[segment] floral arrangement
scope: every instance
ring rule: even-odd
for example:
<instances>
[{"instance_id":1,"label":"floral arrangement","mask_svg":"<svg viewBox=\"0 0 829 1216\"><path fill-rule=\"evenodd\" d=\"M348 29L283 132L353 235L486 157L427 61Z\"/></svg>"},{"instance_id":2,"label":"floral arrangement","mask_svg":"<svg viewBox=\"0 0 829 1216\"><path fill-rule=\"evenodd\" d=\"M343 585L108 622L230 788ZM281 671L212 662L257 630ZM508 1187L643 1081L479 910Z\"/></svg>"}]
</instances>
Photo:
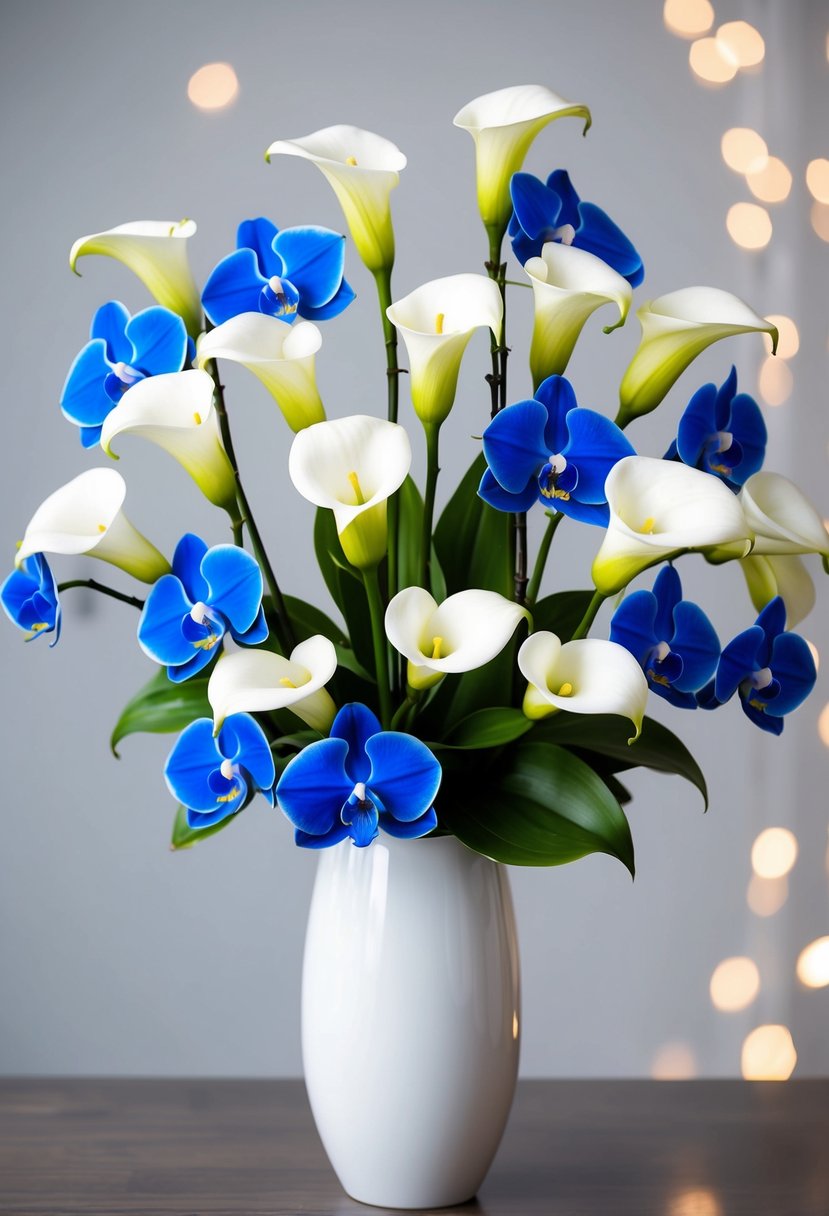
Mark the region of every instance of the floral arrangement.
<instances>
[{"instance_id":1,"label":"floral arrangement","mask_svg":"<svg viewBox=\"0 0 829 1216\"><path fill-rule=\"evenodd\" d=\"M674 733L644 715L650 694L683 709L717 709L736 696L752 724L775 735L813 687L816 669L807 643L791 630L814 603L814 587L800 554L829 555L829 537L817 512L793 483L764 467L766 434L761 411L730 371L722 384L698 387L678 421L675 440L662 458L636 453L627 428L655 408L700 352L721 339L776 329L735 296L713 287L688 287L640 305L641 342L621 379L616 420L582 406L565 372L579 334L597 309L610 304L623 326L645 269L635 246L599 206L581 200L566 171L555 169L544 182L520 171L530 143L555 118L576 117L590 127L590 111L539 86L517 86L477 98L453 120L474 139L478 204L489 242L485 273L455 273L394 299L391 283L395 246L389 199L407 160L390 140L351 126L336 126L271 145L265 158L297 157L317 165L339 199L356 252L376 282L386 359L387 415L327 419L314 376L322 329L352 303L344 235L314 225L281 229L265 217L247 220L199 293L187 264L194 223L137 222L83 237L71 249L70 266L93 253L118 259L141 279L157 302L132 316L115 300L100 307L64 384L59 407L85 448L112 457L125 436L138 435L167 450L230 522L228 544L184 532L169 562L122 512L127 487L118 471L100 462L52 493L33 514L0 595L7 616L31 638L61 633L61 594L80 584L139 609L137 643L159 670L124 708L111 745L138 730L180 732L163 770L175 800L174 848L225 830L259 793L290 820L299 846L370 845L381 832L408 839L447 833L498 862L552 866L601 850L635 868L620 774L636 766L682 775L706 793L700 768ZM286 457L292 483L317 509L313 544L339 620L281 590L240 478L220 374L222 361L241 363L268 388L294 436ZM474 330L490 330L491 357L474 426L484 430L480 452L436 520L440 428L454 405L461 361ZM676 560L693 551L713 563L740 562L757 618L724 646L703 608L684 598ZM507 378L505 237L535 301L529 355L533 398L511 401ZM568 519L595 549L591 588L541 591L556 530ZM45 555L86 555L111 563L150 587L143 599L88 578L58 584ZM407 353L411 407L424 432L427 462L423 493L410 477L411 445L399 411L399 337ZM546 530L531 565L525 520L532 509L546 513ZM601 604L618 596L607 639L588 636ZM651 589L629 586L657 566Z\"/></svg>"}]
</instances>

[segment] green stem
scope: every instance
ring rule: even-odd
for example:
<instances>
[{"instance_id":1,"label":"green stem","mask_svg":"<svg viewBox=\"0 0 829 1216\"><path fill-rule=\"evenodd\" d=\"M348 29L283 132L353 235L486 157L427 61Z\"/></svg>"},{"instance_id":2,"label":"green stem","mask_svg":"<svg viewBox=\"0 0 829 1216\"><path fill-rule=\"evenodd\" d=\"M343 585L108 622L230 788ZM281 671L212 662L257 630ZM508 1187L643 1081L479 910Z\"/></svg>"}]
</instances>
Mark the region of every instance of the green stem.
<instances>
[{"instance_id":1,"label":"green stem","mask_svg":"<svg viewBox=\"0 0 829 1216\"><path fill-rule=\"evenodd\" d=\"M581 639L586 637L601 606L607 597L597 590L594 594L582 619L572 636L571 640Z\"/></svg>"},{"instance_id":2,"label":"green stem","mask_svg":"<svg viewBox=\"0 0 829 1216\"><path fill-rule=\"evenodd\" d=\"M564 517L561 513L548 513L548 523L541 541L532 574L526 590L526 602L530 607L536 602L551 544L557 528Z\"/></svg>"},{"instance_id":3,"label":"green stem","mask_svg":"<svg viewBox=\"0 0 829 1216\"><path fill-rule=\"evenodd\" d=\"M396 711L391 721L391 730L398 730L407 731L409 727L411 720L417 708L418 701L409 695L406 698Z\"/></svg>"},{"instance_id":4,"label":"green stem","mask_svg":"<svg viewBox=\"0 0 829 1216\"><path fill-rule=\"evenodd\" d=\"M96 591L119 601L130 605L140 610L143 609L145 601L137 597L131 596L91 579L85 579L69 580L58 585L57 589L59 593L73 588L84 587Z\"/></svg>"},{"instance_id":5,"label":"green stem","mask_svg":"<svg viewBox=\"0 0 829 1216\"><path fill-rule=\"evenodd\" d=\"M377 566L362 570L363 580L368 601L370 615L380 710L380 717L384 729L389 729L392 716L387 641L384 628L384 608L379 581Z\"/></svg>"},{"instance_id":6,"label":"green stem","mask_svg":"<svg viewBox=\"0 0 829 1216\"><path fill-rule=\"evenodd\" d=\"M399 376L404 369L398 368L398 340L396 328L387 316L387 308L392 304L391 283L391 266L378 270L374 275L377 288L386 355L387 399L387 416L389 421L396 423L398 419L399 391ZM387 582L388 598L392 598L399 589L399 495L397 491L389 498L387 507L388 531ZM394 691L398 692L402 684L401 668L395 651L391 656Z\"/></svg>"},{"instance_id":7,"label":"green stem","mask_svg":"<svg viewBox=\"0 0 829 1216\"><path fill-rule=\"evenodd\" d=\"M505 332L502 327L500 341L491 334L491 373L485 378L490 386L491 402L491 418L506 404L506 385L505 381L506 361ZM501 250L505 228L500 226L493 227L487 226L489 241L489 257L485 266L488 276L498 284L503 303L505 298L506 264L501 263Z\"/></svg>"},{"instance_id":8,"label":"green stem","mask_svg":"<svg viewBox=\"0 0 829 1216\"><path fill-rule=\"evenodd\" d=\"M504 279L505 286L506 285L525 288L532 289L532 285L529 283L506 279Z\"/></svg>"},{"instance_id":9,"label":"green stem","mask_svg":"<svg viewBox=\"0 0 829 1216\"><path fill-rule=\"evenodd\" d=\"M439 444L440 424L424 424L427 448L427 470L425 487L421 549L421 587L431 592L431 556L433 519L436 489L439 472Z\"/></svg>"}]
</instances>

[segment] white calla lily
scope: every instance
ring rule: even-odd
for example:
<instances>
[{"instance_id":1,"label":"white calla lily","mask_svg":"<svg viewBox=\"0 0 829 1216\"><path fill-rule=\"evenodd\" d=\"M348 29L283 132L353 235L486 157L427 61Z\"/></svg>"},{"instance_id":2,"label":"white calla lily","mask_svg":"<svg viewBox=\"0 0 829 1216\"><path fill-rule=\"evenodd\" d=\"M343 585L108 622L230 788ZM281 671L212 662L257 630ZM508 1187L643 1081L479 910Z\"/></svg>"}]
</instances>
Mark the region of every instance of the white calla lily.
<instances>
[{"instance_id":1,"label":"white calla lily","mask_svg":"<svg viewBox=\"0 0 829 1216\"><path fill-rule=\"evenodd\" d=\"M483 275L464 273L427 282L387 308L386 314L405 341L410 363L412 404L417 415L425 425L440 425L452 409L462 356L475 328L488 327L499 341L503 318L503 303L497 283Z\"/></svg>"},{"instance_id":2,"label":"white calla lily","mask_svg":"<svg viewBox=\"0 0 829 1216\"><path fill-rule=\"evenodd\" d=\"M756 332L770 334L774 354L778 339L778 330L732 293L712 287L696 286L675 291L643 305L637 312L642 330L640 344L624 374L620 387L620 410L616 421L622 425L655 409L681 374L698 355L715 341L734 335Z\"/></svg>"},{"instance_id":3,"label":"white calla lily","mask_svg":"<svg viewBox=\"0 0 829 1216\"><path fill-rule=\"evenodd\" d=\"M408 661L408 684L415 689L424 689L437 682L446 674L470 671L486 664L502 651L522 619L532 620L527 609L495 592L471 588L450 596L439 605L427 591L419 587L408 587L397 594L388 605L385 617L385 630L389 641Z\"/></svg>"},{"instance_id":4,"label":"white calla lily","mask_svg":"<svg viewBox=\"0 0 829 1216\"><path fill-rule=\"evenodd\" d=\"M289 458L289 472L294 485L301 495L316 505L333 511L342 548L347 559L360 569L375 568L387 551L387 499L403 484L411 463L411 448L406 430L398 424L364 415L355 415L341 419L317 423L299 432L294 439Z\"/></svg>"},{"instance_id":5,"label":"white calla lily","mask_svg":"<svg viewBox=\"0 0 829 1216\"><path fill-rule=\"evenodd\" d=\"M632 289L629 283L606 263L589 252L556 241L543 244L541 256L528 259L523 268L532 283L534 298L534 324L530 356L530 367L535 389L551 374L563 374L580 333L589 316L605 303L615 303L619 313L618 321L603 330L607 334L625 323L632 297Z\"/></svg>"},{"instance_id":6,"label":"white calla lily","mask_svg":"<svg viewBox=\"0 0 829 1216\"><path fill-rule=\"evenodd\" d=\"M752 555L792 554L816 552L829 557L829 533L813 505L798 487L787 478L774 472L761 471L748 478L738 495L748 524L755 537Z\"/></svg>"},{"instance_id":7,"label":"white calla lily","mask_svg":"<svg viewBox=\"0 0 829 1216\"><path fill-rule=\"evenodd\" d=\"M519 85L498 90L473 99L455 115L454 125L469 132L475 142L477 195L480 214L487 229L501 235L513 210L508 186L512 175L520 170L527 152L536 135L550 122L560 117L571 116L584 118L586 132L591 123L590 111L585 105L566 101L546 87L538 85Z\"/></svg>"},{"instance_id":8,"label":"white calla lily","mask_svg":"<svg viewBox=\"0 0 829 1216\"><path fill-rule=\"evenodd\" d=\"M336 713L336 706L324 686L333 677L337 664L333 642L321 635L316 635L296 645L289 659L264 649L244 649L222 655L209 678L207 693L214 715L214 728L217 734L227 716L240 712L261 713L287 708L316 730L327 733Z\"/></svg>"},{"instance_id":9,"label":"white calla lily","mask_svg":"<svg viewBox=\"0 0 829 1216\"><path fill-rule=\"evenodd\" d=\"M624 457L613 467L605 482L605 492L610 510L610 519L606 533L593 564L592 575L597 588L605 597L621 590L639 573L653 564L688 551L715 552L716 560L745 557L751 548L751 531L737 498L719 478L677 462L637 456Z\"/></svg>"},{"instance_id":10,"label":"white calla lily","mask_svg":"<svg viewBox=\"0 0 829 1216\"><path fill-rule=\"evenodd\" d=\"M78 258L94 254L109 256L119 260L135 273L159 303L181 316L190 334L196 336L204 324L199 292L190 270L187 252L187 241L198 229L191 219L178 222L160 221L142 221L126 223L109 230L82 237L75 241L70 252L70 267L75 272Z\"/></svg>"},{"instance_id":11,"label":"white calla lily","mask_svg":"<svg viewBox=\"0 0 829 1216\"><path fill-rule=\"evenodd\" d=\"M740 562L752 603L758 613L776 596L780 596L785 603L787 628L792 629L809 615L817 601L814 583L802 559L797 554L773 555L756 555L752 553Z\"/></svg>"},{"instance_id":12,"label":"white calla lily","mask_svg":"<svg viewBox=\"0 0 829 1216\"><path fill-rule=\"evenodd\" d=\"M311 322L300 321L290 326L281 320L259 313L242 313L204 334L198 342L197 364L202 368L209 360L224 359L241 364L259 378L272 395L291 429L296 432L325 419L325 413L317 387L315 373L315 356L321 347L322 337L319 328Z\"/></svg>"},{"instance_id":13,"label":"white calla lily","mask_svg":"<svg viewBox=\"0 0 829 1216\"><path fill-rule=\"evenodd\" d=\"M81 474L51 494L38 508L29 523L15 557L15 565L19 568L27 557L40 552L68 555L86 555L104 560L128 572L141 581L152 583L170 570L170 565L160 552L133 527L121 510L126 494L126 483L115 469L93 468Z\"/></svg>"},{"instance_id":14,"label":"white calla lily","mask_svg":"<svg viewBox=\"0 0 829 1216\"><path fill-rule=\"evenodd\" d=\"M218 506L231 510L236 500L235 477L222 441L217 413L214 404L214 382L206 372L197 369L148 377L127 390L119 403L105 418L101 435L101 447L107 455L113 456L112 441L127 432L138 435L161 447L172 455L190 475L208 499Z\"/></svg>"},{"instance_id":15,"label":"white calla lily","mask_svg":"<svg viewBox=\"0 0 829 1216\"><path fill-rule=\"evenodd\" d=\"M538 719L561 710L585 714L615 714L626 717L634 724L635 734L629 743L639 735L648 695L647 680L638 662L628 650L614 642L589 638L562 643L555 633L540 631L531 635L520 648L517 661L521 673L529 682L523 706L527 718Z\"/></svg>"},{"instance_id":16,"label":"white calla lily","mask_svg":"<svg viewBox=\"0 0 829 1216\"><path fill-rule=\"evenodd\" d=\"M266 151L265 158L268 163L274 155L289 155L309 160L321 170L337 196L359 255L369 270L374 274L390 268L394 260L395 247L390 208L390 192L399 183L399 173L407 165L406 156L390 140L366 130L348 125L335 125L296 139L274 141Z\"/></svg>"}]
</instances>

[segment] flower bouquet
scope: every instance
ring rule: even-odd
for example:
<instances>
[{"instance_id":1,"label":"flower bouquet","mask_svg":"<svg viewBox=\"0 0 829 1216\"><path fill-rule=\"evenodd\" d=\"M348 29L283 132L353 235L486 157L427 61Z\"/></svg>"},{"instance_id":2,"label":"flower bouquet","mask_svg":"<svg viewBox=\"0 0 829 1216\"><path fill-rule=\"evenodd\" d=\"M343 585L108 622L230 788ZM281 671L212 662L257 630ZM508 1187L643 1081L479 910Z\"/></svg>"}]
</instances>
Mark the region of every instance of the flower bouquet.
<instances>
[{"instance_id":1,"label":"flower bouquet","mask_svg":"<svg viewBox=\"0 0 829 1216\"><path fill-rule=\"evenodd\" d=\"M259 794L291 822L297 846L324 851L308 936L323 943L306 963L304 1050L311 1099L326 1146L350 1194L399 1207L456 1202L473 1195L497 1146L513 1091L518 1040L517 960L505 873L496 863L552 866L604 851L635 871L622 774L637 766L684 776L706 794L703 774L678 737L644 713L651 694L680 709L717 709L735 697L754 725L776 735L815 683L815 666L807 643L789 629L811 609L815 591L801 554L829 555L829 536L816 510L787 478L764 469L766 431L759 407L730 374L693 392L664 457L638 454L627 429L657 406L699 353L723 338L777 330L739 299L718 287L686 287L639 306L642 341L622 376L615 419L582 406L565 372L580 332L605 304L623 326L645 269L635 246L599 205L582 201L564 169L541 181L521 171L529 144L554 118L575 117L590 127L590 111L539 86L517 86L477 98L454 118L474 139L478 205L488 239L485 273L455 273L395 297L391 284L395 245L389 200L407 160L390 140L351 126L336 126L271 145L265 158L298 157L317 165L337 195L357 254L376 282L385 355L385 414L327 418L314 375L323 331L355 298L345 274L346 237L318 225L281 229L262 216L239 224L236 249L220 259L199 292L187 264L194 223L134 222L76 240L69 264L96 253L118 259L139 277L157 302L132 315L116 300L100 306L63 387L59 406L86 448L113 457L127 435L139 435L167 450L226 517L230 536L183 533L169 561L127 520L124 478L101 460L47 497L27 526L0 597L7 614L30 638L61 633L61 593L81 584L138 609L137 643L159 670L125 707L111 745L140 730L179 732L163 772L176 803L171 844L181 849L226 830ZM246 366L270 391L293 435L285 460L295 489L317 507L313 545L337 618L283 589L261 539L235 456L220 369L226 360ZM483 438L470 468L436 517L441 427L454 406L461 359L476 328L491 333L480 402L463 406ZM757 617L724 646L704 609L684 596L676 560L689 553L742 566ZM507 297L513 286L533 290L534 322L528 353L534 396L515 401L508 390ZM546 563L558 528L567 520L595 551L589 589L544 588ZM150 587L143 598L91 578L57 583L46 554L99 557ZM421 489L410 476L411 443L398 411L404 370L412 410L424 432L427 472ZM527 512L544 512L547 525L535 555L528 552ZM615 600L608 638L589 636L598 609ZM436 995L468 967L472 978L447 1006ZM496 1009L471 1049L480 1000ZM365 1151L365 1121L389 1142ZM657 566L651 587L629 586ZM449 1030L458 1001L469 1014ZM400 1145L400 1117L415 1131ZM517 264L503 261L506 237Z\"/></svg>"}]
</instances>

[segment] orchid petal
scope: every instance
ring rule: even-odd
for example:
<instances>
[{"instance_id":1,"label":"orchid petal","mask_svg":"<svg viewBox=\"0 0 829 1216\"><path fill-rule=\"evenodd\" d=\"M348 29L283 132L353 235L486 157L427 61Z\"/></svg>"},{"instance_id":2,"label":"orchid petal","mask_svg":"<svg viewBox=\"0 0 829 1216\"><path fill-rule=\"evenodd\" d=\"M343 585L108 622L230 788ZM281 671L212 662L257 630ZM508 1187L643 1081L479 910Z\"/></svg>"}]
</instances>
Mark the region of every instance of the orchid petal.
<instances>
[{"instance_id":1,"label":"orchid petal","mask_svg":"<svg viewBox=\"0 0 829 1216\"><path fill-rule=\"evenodd\" d=\"M356 294L344 278L331 300L318 308L314 308L304 303L300 303L300 313L308 321L314 322L327 320L337 316L356 298Z\"/></svg>"},{"instance_id":2,"label":"orchid petal","mask_svg":"<svg viewBox=\"0 0 829 1216\"><path fill-rule=\"evenodd\" d=\"M186 359L188 344L187 330L181 317L160 306L156 305L139 312L128 321L125 333L132 347L132 358L127 361L149 376L180 371Z\"/></svg>"},{"instance_id":3,"label":"orchid petal","mask_svg":"<svg viewBox=\"0 0 829 1216\"><path fill-rule=\"evenodd\" d=\"M483 437L483 451L492 474L502 488L513 494L522 493L530 479L534 479L550 453L545 443L545 430L548 420L547 411L540 401L527 400L515 403L497 413L485 429ZM552 452L561 451L553 447Z\"/></svg>"},{"instance_id":4,"label":"orchid petal","mask_svg":"<svg viewBox=\"0 0 829 1216\"><path fill-rule=\"evenodd\" d=\"M60 403L61 411L68 420L82 427L100 426L113 407L113 402L104 389L104 381L111 369L106 353L106 344L103 338L95 338L85 345L73 361L61 394Z\"/></svg>"},{"instance_id":5,"label":"orchid petal","mask_svg":"<svg viewBox=\"0 0 829 1216\"><path fill-rule=\"evenodd\" d=\"M295 844L300 847L318 850L336 845L349 838L350 834L350 827L340 820L327 832L320 835L314 835L304 832L299 829L295 829Z\"/></svg>"},{"instance_id":6,"label":"orchid petal","mask_svg":"<svg viewBox=\"0 0 829 1216\"><path fill-rule=\"evenodd\" d=\"M410 822L419 818L430 809L440 785L442 773L440 764L426 744L408 734L392 731L384 731L369 738L364 746L371 763L371 771L367 783L368 789L379 797L386 812L400 822Z\"/></svg>"},{"instance_id":7,"label":"orchid petal","mask_svg":"<svg viewBox=\"0 0 829 1216\"><path fill-rule=\"evenodd\" d=\"M211 719L201 718L189 724L178 738L167 760L164 771L165 779L172 796L189 809L204 813L221 811L220 819L230 813L227 802L217 805L216 795L209 782L211 774L219 768L223 758L213 737Z\"/></svg>"},{"instance_id":8,"label":"orchid petal","mask_svg":"<svg viewBox=\"0 0 829 1216\"><path fill-rule=\"evenodd\" d=\"M581 223L574 242L576 246L597 256L628 281L632 289L640 285L644 278L644 268L639 253L626 235L602 209L590 202L584 202L579 207ZM563 216L561 222L568 222Z\"/></svg>"},{"instance_id":9,"label":"orchid petal","mask_svg":"<svg viewBox=\"0 0 829 1216\"><path fill-rule=\"evenodd\" d=\"M671 640L671 648L682 656L683 672L672 682L674 688L680 693L692 693L697 691L714 675L720 655L720 644L717 634L707 616L697 604L682 600L674 609L675 631Z\"/></svg>"},{"instance_id":10,"label":"orchid petal","mask_svg":"<svg viewBox=\"0 0 829 1216\"><path fill-rule=\"evenodd\" d=\"M336 654L333 644L320 634L299 644L288 658L263 650L249 650L223 655L211 675L207 692L209 701L214 711L214 727L218 730L229 715L239 712L266 712L282 708L289 708L315 729L328 730L334 717L334 705L323 686L332 678L337 666Z\"/></svg>"},{"instance_id":11,"label":"orchid petal","mask_svg":"<svg viewBox=\"0 0 829 1216\"><path fill-rule=\"evenodd\" d=\"M210 596L210 590L201 570L201 563L208 551L208 547L202 539L194 534L186 533L179 541L174 552L172 563L172 572L180 581L192 605L200 601L206 602Z\"/></svg>"},{"instance_id":12,"label":"orchid petal","mask_svg":"<svg viewBox=\"0 0 829 1216\"><path fill-rule=\"evenodd\" d=\"M340 709L331 728L330 737L344 739L348 745L345 766L348 777L355 784L368 782L371 768L371 763L366 751L366 744L372 736L382 731L382 726L375 714L364 705L357 703L350 703Z\"/></svg>"},{"instance_id":13,"label":"orchid petal","mask_svg":"<svg viewBox=\"0 0 829 1216\"><path fill-rule=\"evenodd\" d=\"M755 537L752 555L771 555L816 552L829 556L829 533L813 505L796 485L780 474L761 471L750 477L743 486L739 497L747 522Z\"/></svg>"},{"instance_id":14,"label":"orchid petal","mask_svg":"<svg viewBox=\"0 0 829 1216\"><path fill-rule=\"evenodd\" d=\"M285 274L299 291L302 305L306 303L312 308L320 308L332 299L343 278L345 251L345 236L326 228L311 226L283 229L275 238L274 247L285 263Z\"/></svg>"},{"instance_id":15,"label":"orchid petal","mask_svg":"<svg viewBox=\"0 0 829 1216\"><path fill-rule=\"evenodd\" d=\"M584 408L578 408L569 412L566 419L569 436L568 444L563 448L563 455L578 468L578 485L577 496L580 502L591 504L602 504L606 501L604 486L611 468L621 459L635 455L635 450L614 422L597 412ZM563 503L560 508L566 512L567 503Z\"/></svg>"},{"instance_id":16,"label":"orchid petal","mask_svg":"<svg viewBox=\"0 0 829 1216\"><path fill-rule=\"evenodd\" d=\"M766 712L775 717L782 717L795 709L808 697L815 685L817 674L814 659L807 642L794 633L786 632L775 638L772 649L770 666L781 688L775 698L768 703Z\"/></svg>"},{"instance_id":17,"label":"orchid petal","mask_svg":"<svg viewBox=\"0 0 829 1216\"><path fill-rule=\"evenodd\" d=\"M704 452L707 440L718 430L715 414L718 396L717 388L712 382L704 385L693 395L680 420L678 427L676 445L679 458L689 466L696 467Z\"/></svg>"},{"instance_id":18,"label":"orchid petal","mask_svg":"<svg viewBox=\"0 0 829 1216\"><path fill-rule=\"evenodd\" d=\"M346 773L345 764L347 745L346 740L329 738L308 744L289 763L282 774L276 788L277 805L296 827L308 835L321 836L329 832L339 821L342 807L352 793L354 784Z\"/></svg>"},{"instance_id":19,"label":"orchid petal","mask_svg":"<svg viewBox=\"0 0 829 1216\"><path fill-rule=\"evenodd\" d=\"M654 624L657 641L669 641L673 636L675 628L674 611L682 599L681 581L678 572L670 565L666 565L658 573L653 586L653 592L657 601L657 611Z\"/></svg>"},{"instance_id":20,"label":"orchid petal","mask_svg":"<svg viewBox=\"0 0 829 1216\"><path fill-rule=\"evenodd\" d=\"M222 259L211 272L202 292L202 303L206 315L214 326L218 326L240 313L257 312L262 289L268 281L261 273L255 252L249 248L240 248Z\"/></svg>"},{"instance_id":21,"label":"orchid petal","mask_svg":"<svg viewBox=\"0 0 829 1216\"><path fill-rule=\"evenodd\" d=\"M557 190L550 187L531 174L518 172L511 177L509 188L518 230L523 232L534 243L538 243L538 254L543 243L554 239L555 230L560 226L560 214L562 210L562 200Z\"/></svg>"},{"instance_id":22,"label":"orchid petal","mask_svg":"<svg viewBox=\"0 0 829 1216\"><path fill-rule=\"evenodd\" d=\"M273 786L276 774L273 756L266 735L254 718L247 714L236 714L226 719L217 738L218 749L222 756L244 767L259 790L265 793ZM212 738L213 725L210 719L203 719L207 724Z\"/></svg>"},{"instance_id":23,"label":"orchid petal","mask_svg":"<svg viewBox=\"0 0 829 1216\"><path fill-rule=\"evenodd\" d=\"M260 568L255 558L244 550L232 544L213 546L206 554L201 564L201 572L209 587L208 603L226 617L234 635L245 634L253 625L259 614L263 592L263 580Z\"/></svg>"},{"instance_id":24,"label":"orchid petal","mask_svg":"<svg viewBox=\"0 0 829 1216\"><path fill-rule=\"evenodd\" d=\"M753 625L738 635L725 646L720 657L714 682L716 699L721 703L725 703L733 696L741 682L746 676L759 668L759 656L766 643L766 639L763 629L757 625Z\"/></svg>"},{"instance_id":25,"label":"orchid petal","mask_svg":"<svg viewBox=\"0 0 829 1216\"><path fill-rule=\"evenodd\" d=\"M133 353L132 344L126 336L126 327L130 319L130 314L124 305L117 301L109 301L100 307L94 315L90 330L90 339L102 339L105 344L107 360L113 365L121 361L130 363Z\"/></svg>"},{"instance_id":26,"label":"orchid petal","mask_svg":"<svg viewBox=\"0 0 829 1216\"><path fill-rule=\"evenodd\" d=\"M237 250L251 250L254 254L258 271L264 280L269 280L273 275L280 276L284 273L284 265L281 258L274 252L274 241L279 231L275 224L265 216L243 221L238 225L236 241Z\"/></svg>"},{"instance_id":27,"label":"orchid petal","mask_svg":"<svg viewBox=\"0 0 829 1216\"><path fill-rule=\"evenodd\" d=\"M190 662L196 654L204 654L206 663L212 656L208 650L195 651L193 642L187 638L182 628L182 621L189 616L193 606L180 580L170 573L161 577L152 587L142 610L138 628L138 642L145 654L159 664L170 666L182 666Z\"/></svg>"},{"instance_id":28,"label":"orchid petal","mask_svg":"<svg viewBox=\"0 0 829 1216\"><path fill-rule=\"evenodd\" d=\"M656 595L652 591L640 590L625 596L613 615L610 627L610 641L620 645L630 652L640 665L644 666L645 660L660 640L655 623L658 608Z\"/></svg>"},{"instance_id":29,"label":"orchid petal","mask_svg":"<svg viewBox=\"0 0 829 1216\"><path fill-rule=\"evenodd\" d=\"M477 493L487 504L497 510L514 513L522 513L528 511L540 497L537 479L534 475L520 492L513 494L505 490L497 481L489 468L484 471Z\"/></svg>"}]
</instances>

